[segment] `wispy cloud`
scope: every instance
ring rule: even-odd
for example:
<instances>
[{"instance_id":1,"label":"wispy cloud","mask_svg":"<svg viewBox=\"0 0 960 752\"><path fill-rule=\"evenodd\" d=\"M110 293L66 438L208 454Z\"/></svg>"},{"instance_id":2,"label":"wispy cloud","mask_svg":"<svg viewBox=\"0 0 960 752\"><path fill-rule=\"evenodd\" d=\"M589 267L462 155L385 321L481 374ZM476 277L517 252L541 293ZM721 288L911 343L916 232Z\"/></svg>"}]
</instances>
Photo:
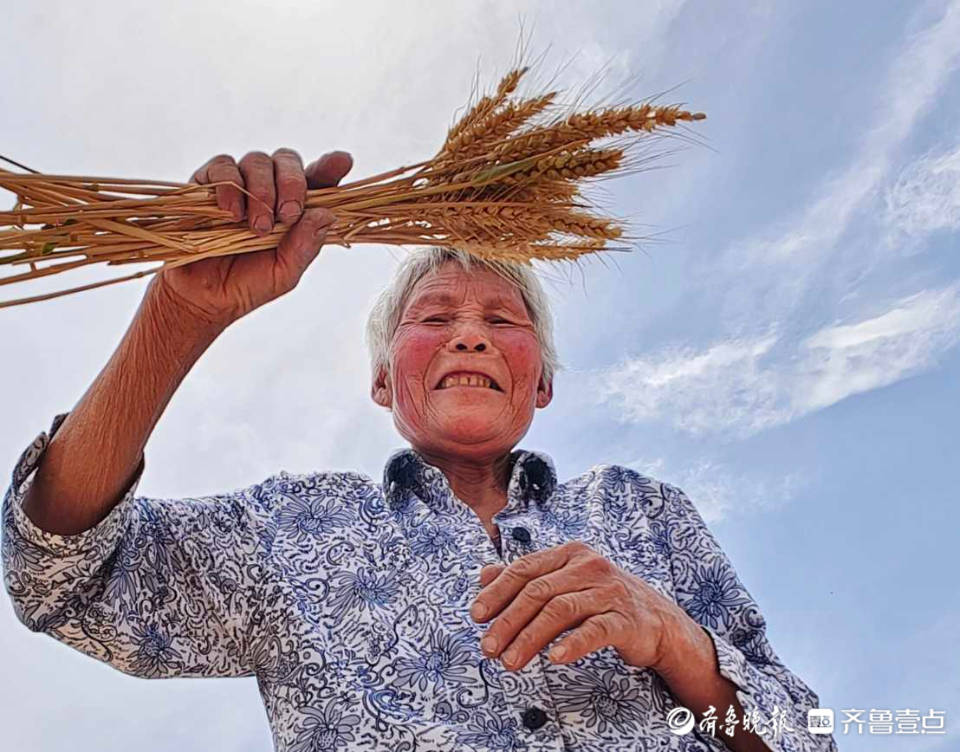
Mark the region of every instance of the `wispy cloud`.
<instances>
[{"instance_id":1,"label":"wispy cloud","mask_svg":"<svg viewBox=\"0 0 960 752\"><path fill-rule=\"evenodd\" d=\"M901 300L889 312L858 323L824 328L807 338L801 345L801 361L796 388L792 390L795 414L802 414L831 405L849 396L885 386L927 369L935 363L937 355L955 345L960 338L960 284L936 291L925 291Z\"/></svg>"},{"instance_id":2,"label":"wispy cloud","mask_svg":"<svg viewBox=\"0 0 960 752\"><path fill-rule=\"evenodd\" d=\"M882 188L893 166L896 154L913 130L938 102L940 93L960 62L960 1L955 0L947 5L941 18L909 38L891 64L877 92L875 111L863 115L861 121L876 123L864 135L849 163L826 178L809 202L794 213L752 236L735 242L719 255L717 265L707 270L706 284L716 286L718 273L727 280L727 308L747 322L775 320L793 310L824 263L838 257L838 245L858 213Z\"/></svg>"},{"instance_id":3,"label":"wispy cloud","mask_svg":"<svg viewBox=\"0 0 960 752\"><path fill-rule=\"evenodd\" d=\"M691 434L723 433L743 437L832 405L848 396L891 384L934 365L937 355L958 342L957 284L902 297L903 291L874 290L858 296L860 309L850 314L843 290L835 293L828 284L816 297L816 320L809 323L804 306L828 261L834 278L858 279L876 262L874 250L857 251L856 241L844 242L856 219L860 240L894 229L918 239L940 228L960 226L960 149L919 160L887 187L887 212L876 212L880 219L860 216L888 184L897 154L915 127L932 108L960 61L960 2L954 0L937 20L908 38L877 89L878 108L863 119L876 123L863 137L849 162L824 180L812 200L775 225L729 245L714 262L702 264L704 297L723 289L718 315L729 334L701 347L671 347L618 364L598 376L598 395L620 408L623 420L663 421ZM843 322L820 329L823 313L844 305Z\"/></svg>"},{"instance_id":4,"label":"wispy cloud","mask_svg":"<svg viewBox=\"0 0 960 752\"><path fill-rule=\"evenodd\" d=\"M691 349L666 349L653 355L631 359L596 375L594 389L599 401L617 406L624 421L661 421L692 434L724 433L743 437L834 404L850 396L888 385L933 366L938 355L960 342L960 283L937 290L927 290L898 300L883 313L860 321L825 326L797 343L786 341L775 332L761 337L723 340L699 351Z\"/></svg>"},{"instance_id":5,"label":"wispy cloud","mask_svg":"<svg viewBox=\"0 0 960 752\"><path fill-rule=\"evenodd\" d=\"M708 459L702 459L693 463L685 462L677 468L663 457L653 458L638 458L625 464L640 472L669 483L682 489L693 502L703 518L708 523L778 507L792 500L803 484L800 474L793 473L777 478L746 477L741 473L736 473L721 463Z\"/></svg>"},{"instance_id":6,"label":"wispy cloud","mask_svg":"<svg viewBox=\"0 0 960 752\"><path fill-rule=\"evenodd\" d=\"M623 420L644 422L654 420L664 421L679 429L696 435L732 429L739 433L748 434L782 421L782 388L778 385L779 373L775 366L766 364L766 359L779 338L773 334L759 338L724 340L699 351L689 348L669 348L650 356L629 359L599 374L594 392L602 402L612 403L623 410L619 414Z\"/></svg>"},{"instance_id":7,"label":"wispy cloud","mask_svg":"<svg viewBox=\"0 0 960 752\"><path fill-rule=\"evenodd\" d=\"M882 220L887 231L884 245L889 249L903 247L905 243L924 238L931 233L943 230L955 230L960 228L960 145L952 149L936 153L928 152L903 169L892 184L885 191L885 210Z\"/></svg>"}]
</instances>

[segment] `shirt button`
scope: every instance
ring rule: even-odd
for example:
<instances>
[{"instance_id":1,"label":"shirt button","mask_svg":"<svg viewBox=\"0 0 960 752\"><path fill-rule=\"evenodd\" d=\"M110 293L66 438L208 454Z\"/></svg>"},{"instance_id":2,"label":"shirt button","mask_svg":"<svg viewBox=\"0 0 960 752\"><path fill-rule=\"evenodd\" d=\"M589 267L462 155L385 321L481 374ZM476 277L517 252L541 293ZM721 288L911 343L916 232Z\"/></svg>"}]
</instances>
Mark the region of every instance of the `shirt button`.
<instances>
[{"instance_id":1,"label":"shirt button","mask_svg":"<svg viewBox=\"0 0 960 752\"><path fill-rule=\"evenodd\" d=\"M521 526L512 528L512 534L513 538L520 542L526 544L531 542L531 535L528 529Z\"/></svg>"},{"instance_id":2,"label":"shirt button","mask_svg":"<svg viewBox=\"0 0 960 752\"><path fill-rule=\"evenodd\" d=\"M538 707L529 707L524 713L522 717L522 721L525 727L530 730L536 730L543 726L547 720L547 716L545 712Z\"/></svg>"}]
</instances>

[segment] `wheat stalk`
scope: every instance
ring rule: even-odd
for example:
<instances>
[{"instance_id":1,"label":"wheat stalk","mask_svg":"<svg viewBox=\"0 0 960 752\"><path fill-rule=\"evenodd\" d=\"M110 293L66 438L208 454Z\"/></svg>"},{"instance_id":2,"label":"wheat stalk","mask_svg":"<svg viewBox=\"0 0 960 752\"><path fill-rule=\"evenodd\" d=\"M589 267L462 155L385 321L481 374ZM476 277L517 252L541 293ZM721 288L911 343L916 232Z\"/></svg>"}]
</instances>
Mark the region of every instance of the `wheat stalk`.
<instances>
[{"instance_id":1,"label":"wheat stalk","mask_svg":"<svg viewBox=\"0 0 960 752\"><path fill-rule=\"evenodd\" d=\"M613 243L627 238L622 222L596 214L581 190L593 179L625 174L634 166L629 153L637 138L684 121L702 120L706 115L648 103L561 114L555 91L516 101L511 99L528 68L520 67L506 74L493 95L482 97L449 131L444 145L432 159L333 188L308 191L305 207L327 207L337 216L324 242L349 247L354 243L401 245L428 244L459 248L480 258L528 264L533 260L575 260L586 254L619 249ZM270 234L260 237L217 206L214 189L219 183L199 184L162 181L41 174L25 168L25 173L0 169L0 186L18 197L13 209L0 213L0 265L16 271L0 278L0 286L26 281L94 264L119 265L155 262L159 265L133 274L42 295L0 302L1 307L33 302L129 280L204 258L273 249L288 228L278 224ZM613 137L618 143L596 144Z\"/></svg>"}]
</instances>

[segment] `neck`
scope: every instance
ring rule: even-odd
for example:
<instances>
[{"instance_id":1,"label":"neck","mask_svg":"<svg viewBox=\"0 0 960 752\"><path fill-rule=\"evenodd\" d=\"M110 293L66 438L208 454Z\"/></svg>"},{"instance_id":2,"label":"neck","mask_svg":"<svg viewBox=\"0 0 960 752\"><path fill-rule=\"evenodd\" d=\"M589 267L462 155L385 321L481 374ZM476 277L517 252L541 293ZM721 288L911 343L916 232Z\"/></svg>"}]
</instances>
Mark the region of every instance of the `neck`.
<instances>
[{"instance_id":1,"label":"neck","mask_svg":"<svg viewBox=\"0 0 960 752\"><path fill-rule=\"evenodd\" d=\"M417 449L421 456L443 472L454 494L472 509L484 524L488 524L494 515L506 506L509 477L509 452L492 459L478 459L439 455Z\"/></svg>"}]
</instances>

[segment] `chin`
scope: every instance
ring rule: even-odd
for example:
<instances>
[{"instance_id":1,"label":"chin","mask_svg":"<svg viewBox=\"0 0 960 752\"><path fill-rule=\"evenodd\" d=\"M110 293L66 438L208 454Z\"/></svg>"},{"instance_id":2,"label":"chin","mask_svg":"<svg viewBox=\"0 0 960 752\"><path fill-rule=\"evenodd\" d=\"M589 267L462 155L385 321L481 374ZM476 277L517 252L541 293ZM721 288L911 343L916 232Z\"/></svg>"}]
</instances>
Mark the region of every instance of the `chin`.
<instances>
[{"instance_id":1,"label":"chin","mask_svg":"<svg viewBox=\"0 0 960 752\"><path fill-rule=\"evenodd\" d=\"M478 443L497 438L502 438L507 429L491 416L462 414L450 416L437 427L439 434L449 439L462 443Z\"/></svg>"}]
</instances>

